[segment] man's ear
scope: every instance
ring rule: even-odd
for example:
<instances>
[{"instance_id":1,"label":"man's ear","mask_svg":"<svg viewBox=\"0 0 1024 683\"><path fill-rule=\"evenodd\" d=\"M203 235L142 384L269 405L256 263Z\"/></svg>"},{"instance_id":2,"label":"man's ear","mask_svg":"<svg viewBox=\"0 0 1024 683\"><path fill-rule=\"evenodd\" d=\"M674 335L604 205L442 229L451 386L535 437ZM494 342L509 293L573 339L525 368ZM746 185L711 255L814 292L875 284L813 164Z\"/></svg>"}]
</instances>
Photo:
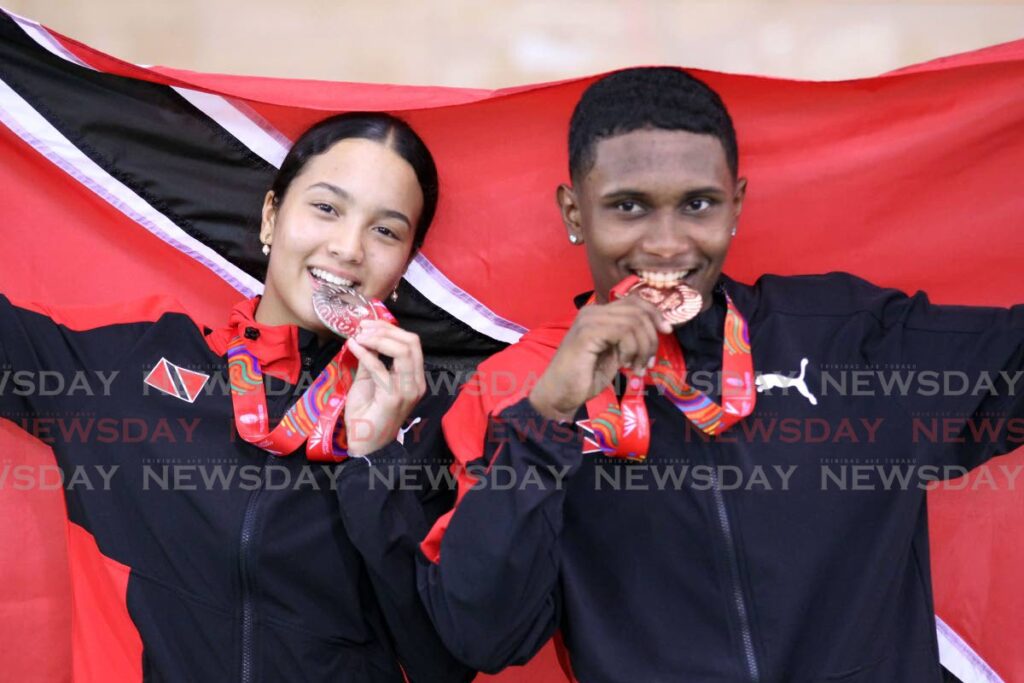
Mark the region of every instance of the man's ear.
<instances>
[{"instance_id":1,"label":"man's ear","mask_svg":"<svg viewBox=\"0 0 1024 683\"><path fill-rule=\"evenodd\" d=\"M736 191L734 197L734 220L738 220L742 210L748 183L747 178L741 177L737 180L736 187Z\"/></svg>"},{"instance_id":2,"label":"man's ear","mask_svg":"<svg viewBox=\"0 0 1024 683\"><path fill-rule=\"evenodd\" d=\"M583 244L583 235L580 211L575 189L567 184L561 184L556 191L556 201L559 207L569 241L574 245Z\"/></svg>"}]
</instances>

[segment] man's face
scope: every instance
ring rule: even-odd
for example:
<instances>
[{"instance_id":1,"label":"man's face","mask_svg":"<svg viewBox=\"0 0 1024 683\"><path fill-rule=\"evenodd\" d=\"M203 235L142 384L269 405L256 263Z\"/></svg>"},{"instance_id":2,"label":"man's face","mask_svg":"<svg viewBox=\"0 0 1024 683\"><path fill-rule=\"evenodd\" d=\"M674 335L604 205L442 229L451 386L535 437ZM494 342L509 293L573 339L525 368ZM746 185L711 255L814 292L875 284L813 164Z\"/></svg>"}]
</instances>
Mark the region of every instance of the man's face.
<instances>
[{"instance_id":1,"label":"man's face","mask_svg":"<svg viewBox=\"0 0 1024 683\"><path fill-rule=\"evenodd\" d=\"M557 192L567 230L585 244L598 302L607 302L609 290L632 273L649 280L679 280L701 293L706 309L710 304L712 291L719 277L742 206L746 181L733 178L721 143L713 136L680 131L642 129L604 139L596 144L593 168L571 188L563 185Z\"/></svg>"}]
</instances>

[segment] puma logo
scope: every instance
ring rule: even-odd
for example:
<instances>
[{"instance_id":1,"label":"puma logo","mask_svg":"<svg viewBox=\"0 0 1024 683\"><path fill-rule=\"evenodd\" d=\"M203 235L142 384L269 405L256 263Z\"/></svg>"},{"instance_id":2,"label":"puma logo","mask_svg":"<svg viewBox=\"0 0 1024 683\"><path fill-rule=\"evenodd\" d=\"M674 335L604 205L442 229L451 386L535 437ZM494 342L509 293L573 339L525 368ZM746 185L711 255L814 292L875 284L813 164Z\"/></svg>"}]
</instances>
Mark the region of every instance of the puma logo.
<instances>
[{"instance_id":1,"label":"puma logo","mask_svg":"<svg viewBox=\"0 0 1024 683\"><path fill-rule=\"evenodd\" d=\"M415 425L422 421L422 418L417 417L408 423L408 426L399 429L399 432L395 439L404 446L405 435L408 431L412 430Z\"/></svg>"},{"instance_id":2,"label":"puma logo","mask_svg":"<svg viewBox=\"0 0 1024 683\"><path fill-rule=\"evenodd\" d=\"M776 388L786 390L793 387L813 405L816 406L818 402L816 398L810 391L805 382L805 376L806 368L809 362L807 358L802 358L799 375L795 377L788 375L769 373L771 374L758 374L756 378L756 385L758 393L764 393Z\"/></svg>"}]
</instances>

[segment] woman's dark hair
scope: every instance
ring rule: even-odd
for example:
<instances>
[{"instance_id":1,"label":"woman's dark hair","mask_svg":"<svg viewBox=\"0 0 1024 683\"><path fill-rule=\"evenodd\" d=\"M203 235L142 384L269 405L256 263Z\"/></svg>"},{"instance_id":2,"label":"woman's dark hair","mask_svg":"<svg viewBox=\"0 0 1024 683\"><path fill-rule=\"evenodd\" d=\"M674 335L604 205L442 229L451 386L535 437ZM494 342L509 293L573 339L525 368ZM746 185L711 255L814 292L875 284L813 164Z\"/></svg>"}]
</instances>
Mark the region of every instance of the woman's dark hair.
<instances>
[{"instance_id":1,"label":"woman's dark hair","mask_svg":"<svg viewBox=\"0 0 1024 683\"><path fill-rule=\"evenodd\" d=\"M436 211L439 186L437 170L432 155L422 140L405 121L389 114L373 112L352 112L330 117L312 126L294 143L280 167L271 187L275 205L280 204L295 177L301 173L310 159L324 152L341 140L355 138L377 141L391 149L410 164L416 175L423 197L423 207L414 232L413 247L415 251L421 247Z\"/></svg>"}]
</instances>

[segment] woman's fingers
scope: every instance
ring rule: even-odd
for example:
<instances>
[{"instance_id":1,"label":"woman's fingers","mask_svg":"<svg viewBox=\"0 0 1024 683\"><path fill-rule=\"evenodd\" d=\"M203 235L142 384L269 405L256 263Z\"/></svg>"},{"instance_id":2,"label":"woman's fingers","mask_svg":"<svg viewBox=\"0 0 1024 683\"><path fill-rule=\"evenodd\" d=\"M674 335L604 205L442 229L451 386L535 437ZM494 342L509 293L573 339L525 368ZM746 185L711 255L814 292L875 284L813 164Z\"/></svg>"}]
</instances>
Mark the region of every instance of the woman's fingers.
<instances>
[{"instance_id":1,"label":"woman's fingers","mask_svg":"<svg viewBox=\"0 0 1024 683\"><path fill-rule=\"evenodd\" d=\"M360 331L352 341L378 354L390 357L393 361L390 373L391 385L396 394L405 399L419 400L426 389L422 352L418 336L389 324L384 326Z\"/></svg>"},{"instance_id":2,"label":"woman's fingers","mask_svg":"<svg viewBox=\"0 0 1024 683\"><path fill-rule=\"evenodd\" d=\"M354 339L349 339L347 347L359 362L354 381L369 380L379 387L383 387L386 391L390 391L391 378L387 369L374 351L364 346Z\"/></svg>"}]
</instances>

